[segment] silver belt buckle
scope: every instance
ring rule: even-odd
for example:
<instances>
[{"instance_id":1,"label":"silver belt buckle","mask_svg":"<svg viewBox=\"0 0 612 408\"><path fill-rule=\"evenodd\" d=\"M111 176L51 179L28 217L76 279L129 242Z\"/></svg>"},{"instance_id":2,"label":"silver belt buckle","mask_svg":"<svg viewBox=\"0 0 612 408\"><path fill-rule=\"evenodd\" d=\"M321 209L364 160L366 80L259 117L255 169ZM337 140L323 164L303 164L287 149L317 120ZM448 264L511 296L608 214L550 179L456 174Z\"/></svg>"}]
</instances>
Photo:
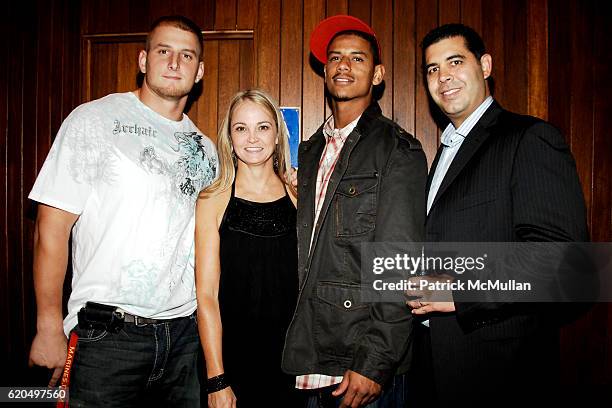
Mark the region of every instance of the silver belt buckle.
<instances>
[{"instance_id":1,"label":"silver belt buckle","mask_svg":"<svg viewBox=\"0 0 612 408\"><path fill-rule=\"evenodd\" d=\"M133 314L134 320L134 322L135 326L140 327L146 326L146 323L140 323L139 320L140 320L138 316L134 315Z\"/></svg>"},{"instance_id":2,"label":"silver belt buckle","mask_svg":"<svg viewBox=\"0 0 612 408\"><path fill-rule=\"evenodd\" d=\"M117 308L116 311L120 314L121 318L125 321L125 316L126 314L130 315L133 319L134 321L134 325L138 327L142 327L147 325L147 323L145 323L139 322L139 317L135 315L130 314L122 309L121 308Z\"/></svg>"}]
</instances>

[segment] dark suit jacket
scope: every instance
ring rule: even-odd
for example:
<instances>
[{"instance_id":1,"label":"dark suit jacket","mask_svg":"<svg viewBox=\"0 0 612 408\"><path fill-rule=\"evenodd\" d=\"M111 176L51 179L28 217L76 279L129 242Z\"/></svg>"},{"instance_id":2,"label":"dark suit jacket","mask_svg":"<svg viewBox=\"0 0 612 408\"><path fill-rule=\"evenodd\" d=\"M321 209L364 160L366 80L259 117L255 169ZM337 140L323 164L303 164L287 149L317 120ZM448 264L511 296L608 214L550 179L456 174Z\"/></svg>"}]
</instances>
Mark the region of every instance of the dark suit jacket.
<instances>
[{"instance_id":1,"label":"dark suit jacket","mask_svg":"<svg viewBox=\"0 0 612 408\"><path fill-rule=\"evenodd\" d=\"M519 115L503 110L495 101L465 139L442 182L426 219L426 242L466 242L583 241L588 240L585 205L573 158L563 137L554 127L536 118ZM474 400L483 390L505 390L500 396L503 400L513 383L528 384L529 380L540 381L554 370L557 354L558 330L551 322L550 305L494 303L489 302L463 303L456 300L461 297L456 293L455 301L456 313L430 316L430 330L435 384L441 405L456 405L462 394L466 403ZM441 147L432 165L427 186L428 192L441 152ZM479 384L475 390L470 388L475 384Z\"/></svg>"}]
</instances>

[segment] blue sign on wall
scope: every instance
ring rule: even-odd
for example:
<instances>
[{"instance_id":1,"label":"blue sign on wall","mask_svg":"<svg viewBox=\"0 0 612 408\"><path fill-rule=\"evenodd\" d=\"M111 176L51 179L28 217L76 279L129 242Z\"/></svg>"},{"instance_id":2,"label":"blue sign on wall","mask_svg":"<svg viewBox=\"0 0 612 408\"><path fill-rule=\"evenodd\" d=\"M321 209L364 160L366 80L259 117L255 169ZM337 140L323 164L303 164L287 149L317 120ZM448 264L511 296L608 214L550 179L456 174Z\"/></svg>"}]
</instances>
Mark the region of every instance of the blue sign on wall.
<instances>
[{"instance_id":1,"label":"blue sign on wall","mask_svg":"<svg viewBox=\"0 0 612 408\"><path fill-rule=\"evenodd\" d=\"M289 143L292 167L298 168L298 147L300 142L301 126L300 120L301 116L299 107L281 107L280 109L283 116L289 132Z\"/></svg>"}]
</instances>

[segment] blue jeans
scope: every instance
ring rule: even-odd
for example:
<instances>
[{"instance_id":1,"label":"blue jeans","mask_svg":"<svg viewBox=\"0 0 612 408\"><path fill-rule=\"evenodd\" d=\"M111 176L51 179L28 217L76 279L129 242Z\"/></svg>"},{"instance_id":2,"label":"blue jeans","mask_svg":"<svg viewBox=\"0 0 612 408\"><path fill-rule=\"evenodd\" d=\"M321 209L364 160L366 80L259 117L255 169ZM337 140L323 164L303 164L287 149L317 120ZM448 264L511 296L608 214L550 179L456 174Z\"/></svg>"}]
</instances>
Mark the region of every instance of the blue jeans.
<instances>
[{"instance_id":1,"label":"blue jeans","mask_svg":"<svg viewBox=\"0 0 612 408\"><path fill-rule=\"evenodd\" d=\"M379 398L373 402L362 408L405 408L407 399L406 397L407 391L407 374L401 374L395 376L385 385ZM336 408L340 406L343 396L335 397L330 394L337 388L337 384L336 385L317 390L308 398L306 408Z\"/></svg>"},{"instance_id":2,"label":"blue jeans","mask_svg":"<svg viewBox=\"0 0 612 408\"><path fill-rule=\"evenodd\" d=\"M162 323L137 326L132 323L126 323L118 333L112 333L105 330L88 330L77 327L74 329L79 337L73 363L69 389L69 407L128 407L151 406L200 408L200 386L198 365L199 341L195 315Z\"/></svg>"}]
</instances>

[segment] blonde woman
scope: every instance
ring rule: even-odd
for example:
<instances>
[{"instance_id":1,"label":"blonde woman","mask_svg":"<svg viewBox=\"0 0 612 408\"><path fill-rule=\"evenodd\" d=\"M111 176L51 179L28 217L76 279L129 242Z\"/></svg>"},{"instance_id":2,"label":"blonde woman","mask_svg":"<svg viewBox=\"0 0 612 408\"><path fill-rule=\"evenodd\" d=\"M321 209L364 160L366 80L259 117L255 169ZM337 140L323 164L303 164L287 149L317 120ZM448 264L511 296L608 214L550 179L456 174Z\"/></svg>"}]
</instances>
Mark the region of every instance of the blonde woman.
<instances>
[{"instance_id":1,"label":"blonde woman","mask_svg":"<svg viewBox=\"0 0 612 408\"><path fill-rule=\"evenodd\" d=\"M236 94L232 100L218 135L219 177L210 187L202 192L196 208L196 286L198 301L198 326L206 361L208 402L210 408L237 408L271 406L297 406L291 377L284 375L280 367L285 333L294 309L298 290L296 221L296 198L292 187L285 183L290 164L287 128L278 107L268 95L258 90L248 90Z\"/></svg>"}]
</instances>

